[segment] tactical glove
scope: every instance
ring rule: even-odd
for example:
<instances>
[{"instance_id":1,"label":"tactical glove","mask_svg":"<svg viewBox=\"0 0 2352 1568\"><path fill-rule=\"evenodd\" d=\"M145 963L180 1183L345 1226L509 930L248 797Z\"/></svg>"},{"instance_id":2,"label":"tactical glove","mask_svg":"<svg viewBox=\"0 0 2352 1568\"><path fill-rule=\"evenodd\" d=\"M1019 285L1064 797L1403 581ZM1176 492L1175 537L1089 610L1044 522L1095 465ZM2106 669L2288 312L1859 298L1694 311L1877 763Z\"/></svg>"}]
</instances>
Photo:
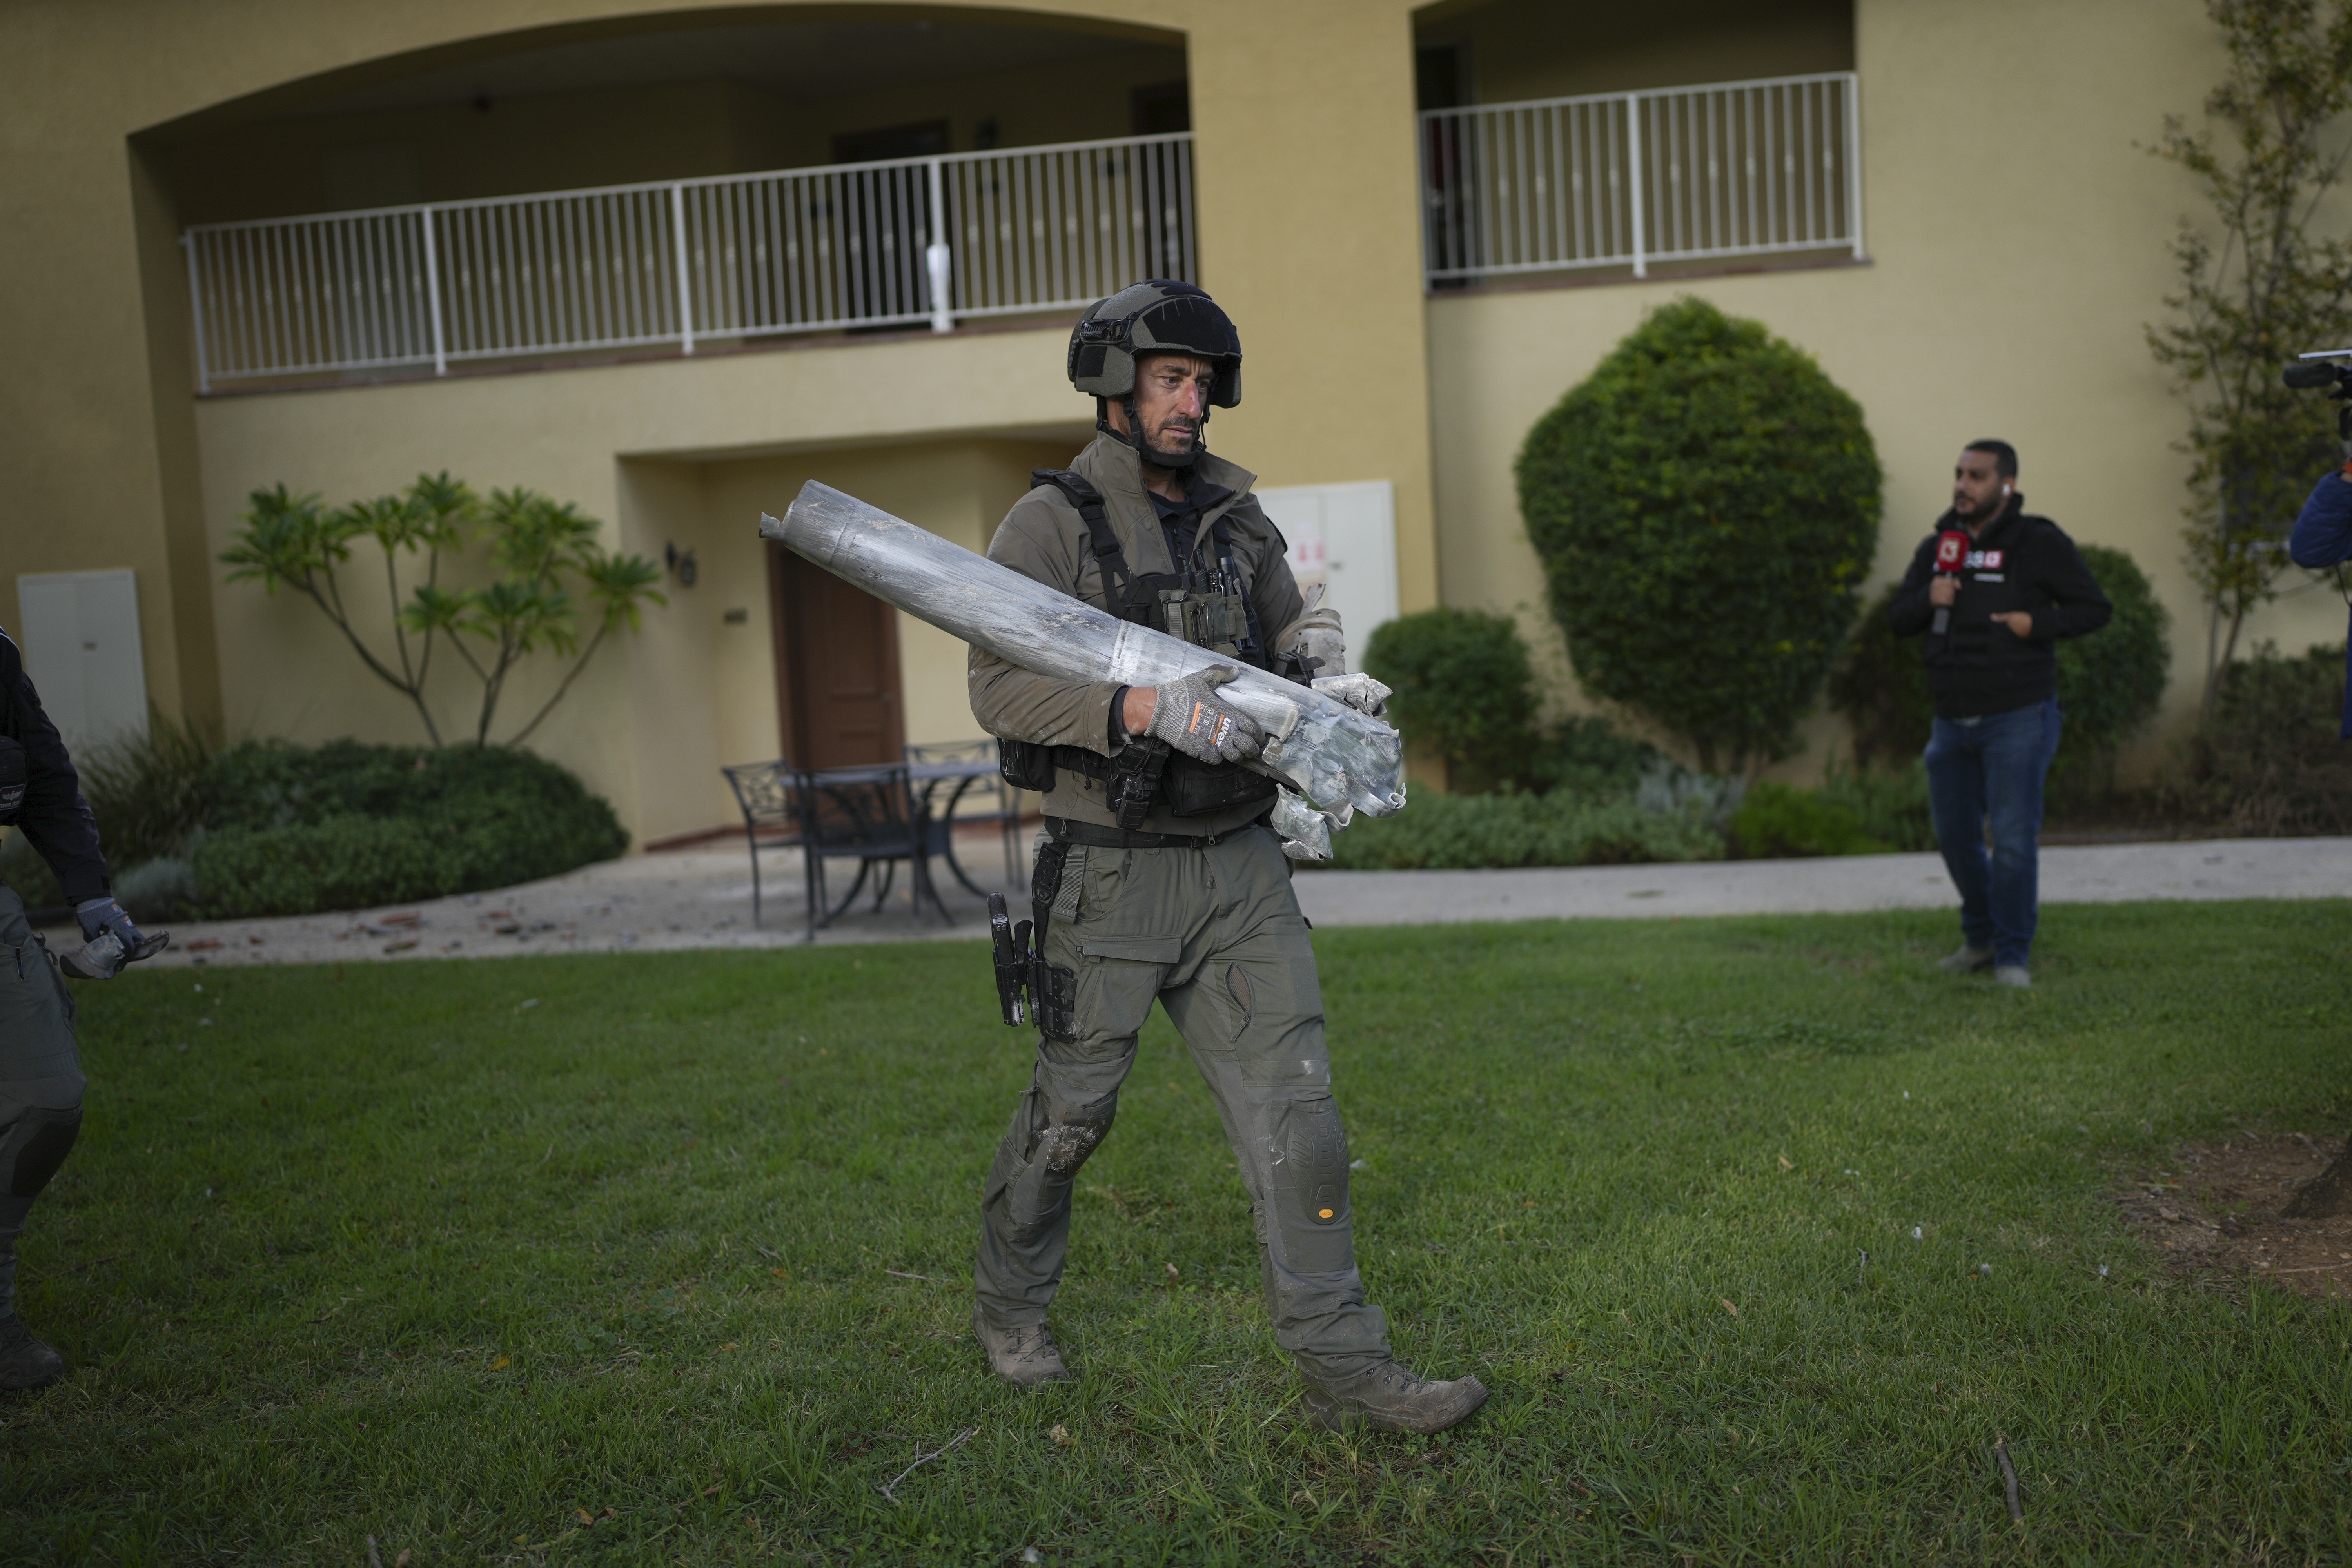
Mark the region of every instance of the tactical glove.
<instances>
[{"instance_id":1,"label":"tactical glove","mask_svg":"<svg viewBox=\"0 0 2352 1568\"><path fill-rule=\"evenodd\" d=\"M1220 664L1155 689L1155 706L1146 731L1188 755L1207 763L1234 763L1255 757L1263 748L1265 734L1258 724L1222 698L1217 689L1240 676L1238 667Z\"/></svg>"},{"instance_id":2,"label":"tactical glove","mask_svg":"<svg viewBox=\"0 0 2352 1568\"><path fill-rule=\"evenodd\" d=\"M110 897L83 901L76 910L77 917L87 941L83 946L60 954L58 962L66 973L78 978L100 980L112 978L125 964L150 958L168 945L168 933L142 934L119 902Z\"/></svg>"}]
</instances>

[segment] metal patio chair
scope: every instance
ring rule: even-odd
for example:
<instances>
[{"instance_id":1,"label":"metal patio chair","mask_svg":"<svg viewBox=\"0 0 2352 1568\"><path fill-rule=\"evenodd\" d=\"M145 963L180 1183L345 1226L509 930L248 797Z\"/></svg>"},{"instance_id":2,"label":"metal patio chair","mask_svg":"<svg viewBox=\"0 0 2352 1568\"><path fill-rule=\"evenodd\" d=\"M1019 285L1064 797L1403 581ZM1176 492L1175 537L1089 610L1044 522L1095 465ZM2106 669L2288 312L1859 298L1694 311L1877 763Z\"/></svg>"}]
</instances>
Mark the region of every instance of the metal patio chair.
<instances>
[{"instance_id":1,"label":"metal patio chair","mask_svg":"<svg viewBox=\"0 0 2352 1568\"><path fill-rule=\"evenodd\" d=\"M801 837L806 876L810 942L855 901L877 865L883 867L873 907L878 910L891 889L898 860L910 864L912 910L919 921L927 897L947 924L955 923L929 878L930 826L910 785L906 763L825 770L799 775ZM838 902L831 902L825 887L827 860L852 858L858 859L857 875Z\"/></svg>"},{"instance_id":2,"label":"metal patio chair","mask_svg":"<svg viewBox=\"0 0 2352 1568\"><path fill-rule=\"evenodd\" d=\"M762 894L760 853L762 847L796 847L802 845L802 816L797 771L783 760L722 767L743 816L752 870L755 928L761 925Z\"/></svg>"}]
</instances>

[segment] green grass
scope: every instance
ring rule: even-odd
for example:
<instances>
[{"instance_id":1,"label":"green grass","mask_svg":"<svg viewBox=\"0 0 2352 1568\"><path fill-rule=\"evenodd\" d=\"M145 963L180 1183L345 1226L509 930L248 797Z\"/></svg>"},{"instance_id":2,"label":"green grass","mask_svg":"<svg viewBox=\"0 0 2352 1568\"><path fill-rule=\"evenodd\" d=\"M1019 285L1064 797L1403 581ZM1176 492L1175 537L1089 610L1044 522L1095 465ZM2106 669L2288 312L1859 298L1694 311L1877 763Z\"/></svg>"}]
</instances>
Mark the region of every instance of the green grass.
<instances>
[{"instance_id":1,"label":"green grass","mask_svg":"<svg viewBox=\"0 0 2352 1568\"><path fill-rule=\"evenodd\" d=\"M2258 1289L2177 1282L2118 1227L2101 1193L2179 1137L2248 1127L2324 1128L2351 1114L2352 904L2063 908L2048 912L2032 995L1933 975L1949 917L1906 914L1321 932L1338 1089L1357 1153L1360 1257L1402 1355L1434 1375L1479 1371L1495 1396L1454 1434L1344 1440L1294 1423L1294 1382L1265 1331L1245 1209L1206 1098L1163 1020L1149 1030L1114 1135L1086 1169L1058 1326L1083 1381L1024 1394L988 1380L968 1331L968 1268L980 1179L1028 1071L1028 1038L996 1024L981 948L956 944L140 974L81 989L89 1129L27 1236L26 1312L75 1363L67 1384L0 1403L0 1561L359 1564L365 1538L439 1563L1014 1563L1033 1544L1048 1563L2316 1562L2352 1560L2352 1315ZM2022 1473L2027 1522L2010 1523L1989 1447L2002 1436ZM969 1443L878 1493L916 1455L975 1427Z\"/></svg>"}]
</instances>

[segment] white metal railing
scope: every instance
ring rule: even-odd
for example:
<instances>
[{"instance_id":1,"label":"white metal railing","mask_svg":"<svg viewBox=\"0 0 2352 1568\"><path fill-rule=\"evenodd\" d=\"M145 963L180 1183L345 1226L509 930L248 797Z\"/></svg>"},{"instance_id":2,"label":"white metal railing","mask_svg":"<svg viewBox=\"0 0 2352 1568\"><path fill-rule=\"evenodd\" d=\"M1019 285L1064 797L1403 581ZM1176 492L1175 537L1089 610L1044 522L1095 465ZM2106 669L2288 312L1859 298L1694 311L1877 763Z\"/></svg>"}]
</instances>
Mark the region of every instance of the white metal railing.
<instances>
[{"instance_id":1,"label":"white metal railing","mask_svg":"<svg viewBox=\"0 0 2352 1568\"><path fill-rule=\"evenodd\" d=\"M1080 307L1142 277L1196 277L1191 135L1176 134L200 226L184 235L195 324L199 390L227 379L350 373L543 354L674 343L689 354L700 341L921 322L946 332L958 319Z\"/></svg>"},{"instance_id":2,"label":"white metal railing","mask_svg":"<svg viewBox=\"0 0 2352 1568\"><path fill-rule=\"evenodd\" d=\"M1857 76L1843 72L1425 111L1420 115L1426 279L1431 282L1591 267L1628 266L1640 278L1653 263L1834 248L1864 255Z\"/></svg>"}]
</instances>

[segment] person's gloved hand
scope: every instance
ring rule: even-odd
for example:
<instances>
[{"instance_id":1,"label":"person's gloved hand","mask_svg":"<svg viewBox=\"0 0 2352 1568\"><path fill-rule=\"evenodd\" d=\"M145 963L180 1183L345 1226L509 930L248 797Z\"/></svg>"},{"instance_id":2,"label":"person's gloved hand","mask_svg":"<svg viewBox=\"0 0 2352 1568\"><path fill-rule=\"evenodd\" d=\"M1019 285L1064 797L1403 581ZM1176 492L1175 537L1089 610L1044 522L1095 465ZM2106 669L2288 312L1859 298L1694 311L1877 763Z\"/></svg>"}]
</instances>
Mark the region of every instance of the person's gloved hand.
<instances>
[{"instance_id":1,"label":"person's gloved hand","mask_svg":"<svg viewBox=\"0 0 2352 1568\"><path fill-rule=\"evenodd\" d=\"M1393 690L1371 676L1360 673L1318 677L1310 682L1313 689L1368 715L1378 717L1384 713L1386 700Z\"/></svg>"},{"instance_id":2,"label":"person's gloved hand","mask_svg":"<svg viewBox=\"0 0 2352 1568\"><path fill-rule=\"evenodd\" d=\"M1154 706L1146 731L1196 760L1210 763L1234 763L1255 757L1263 748L1265 734L1260 725L1223 699L1218 689L1239 677L1238 667L1220 664L1154 689Z\"/></svg>"},{"instance_id":3,"label":"person's gloved hand","mask_svg":"<svg viewBox=\"0 0 2352 1568\"><path fill-rule=\"evenodd\" d=\"M110 897L85 900L76 908L77 918L87 941L83 946L59 955L59 964L67 973L78 978L104 980L113 977L125 964L150 958L168 945L169 933L142 934L121 904Z\"/></svg>"}]
</instances>

